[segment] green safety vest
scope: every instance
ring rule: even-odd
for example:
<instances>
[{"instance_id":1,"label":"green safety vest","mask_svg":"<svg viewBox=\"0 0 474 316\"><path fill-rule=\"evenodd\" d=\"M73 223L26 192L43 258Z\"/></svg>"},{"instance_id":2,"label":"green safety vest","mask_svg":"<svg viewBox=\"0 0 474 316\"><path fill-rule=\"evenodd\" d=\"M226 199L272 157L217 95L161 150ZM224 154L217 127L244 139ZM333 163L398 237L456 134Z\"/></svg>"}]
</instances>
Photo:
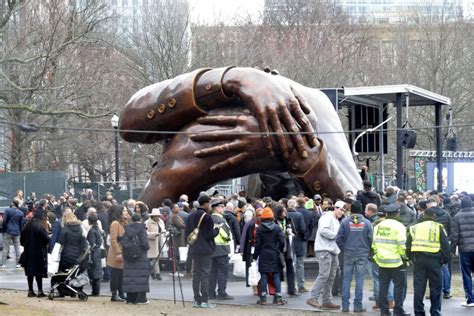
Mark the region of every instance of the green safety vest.
<instances>
[{"instance_id":1,"label":"green safety vest","mask_svg":"<svg viewBox=\"0 0 474 316\"><path fill-rule=\"evenodd\" d=\"M215 238L214 240L216 245L227 246L229 245L229 242L231 239L228 233L221 227L218 234ZM211 215L215 215L223 218L224 217L220 214L215 212ZM224 225L227 225L225 222Z\"/></svg>"},{"instance_id":2,"label":"green safety vest","mask_svg":"<svg viewBox=\"0 0 474 316\"><path fill-rule=\"evenodd\" d=\"M392 219L385 219L376 226L374 227L372 247L374 251L374 259L379 267L388 268L393 268L401 266L406 258L406 227L401 223Z\"/></svg>"},{"instance_id":3,"label":"green safety vest","mask_svg":"<svg viewBox=\"0 0 474 316\"><path fill-rule=\"evenodd\" d=\"M422 252L435 253L439 252L441 248L440 241L440 233L442 228L443 230L443 225L432 221L425 221L415 225L410 228L410 234L412 238L411 251L414 252Z\"/></svg>"}]
</instances>

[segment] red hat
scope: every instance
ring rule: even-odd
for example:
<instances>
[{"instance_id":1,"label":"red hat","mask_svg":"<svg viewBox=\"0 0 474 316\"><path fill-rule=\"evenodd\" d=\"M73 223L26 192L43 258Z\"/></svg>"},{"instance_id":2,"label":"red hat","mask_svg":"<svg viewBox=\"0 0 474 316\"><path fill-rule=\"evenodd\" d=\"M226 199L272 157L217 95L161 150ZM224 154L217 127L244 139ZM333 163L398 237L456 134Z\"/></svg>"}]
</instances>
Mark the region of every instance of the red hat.
<instances>
[{"instance_id":1,"label":"red hat","mask_svg":"<svg viewBox=\"0 0 474 316\"><path fill-rule=\"evenodd\" d=\"M274 217L273 211L270 208L266 207L268 208L264 208L262 212L260 217L262 218L260 219L273 219Z\"/></svg>"}]
</instances>

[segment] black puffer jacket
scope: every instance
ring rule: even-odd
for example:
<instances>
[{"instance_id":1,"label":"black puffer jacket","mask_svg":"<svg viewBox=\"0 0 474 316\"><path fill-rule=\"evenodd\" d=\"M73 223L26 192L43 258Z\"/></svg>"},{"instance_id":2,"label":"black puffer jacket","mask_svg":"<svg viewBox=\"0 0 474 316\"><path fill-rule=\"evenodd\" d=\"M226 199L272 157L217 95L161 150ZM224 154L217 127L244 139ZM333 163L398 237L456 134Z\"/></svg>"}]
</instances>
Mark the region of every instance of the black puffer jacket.
<instances>
[{"instance_id":1,"label":"black puffer jacket","mask_svg":"<svg viewBox=\"0 0 474 316\"><path fill-rule=\"evenodd\" d=\"M61 254L59 267L59 271L64 271L78 264L78 260L84 250L87 246L87 242L85 237L83 236L81 226L81 222L79 220L68 223L61 230L59 238L57 242L61 244L63 248Z\"/></svg>"},{"instance_id":2,"label":"black puffer jacket","mask_svg":"<svg viewBox=\"0 0 474 316\"><path fill-rule=\"evenodd\" d=\"M240 226L237 219L237 215L232 212L228 211L224 211L223 217L224 217L227 222L228 226L230 227L234 242L235 247L236 246L240 243L241 235Z\"/></svg>"},{"instance_id":3,"label":"black puffer jacket","mask_svg":"<svg viewBox=\"0 0 474 316\"><path fill-rule=\"evenodd\" d=\"M381 206L381 201L380 197L376 192L370 191L361 191L357 193L356 199L361 202L362 206L363 211L364 210L366 205L370 203L376 204L377 206Z\"/></svg>"},{"instance_id":4,"label":"black puffer jacket","mask_svg":"<svg viewBox=\"0 0 474 316\"><path fill-rule=\"evenodd\" d=\"M280 227L273 222L262 222L260 226L258 227L256 235L256 245L253 257L255 259L259 258L258 267L259 272L279 272L283 269L279 257L284 248L285 242L285 237Z\"/></svg>"},{"instance_id":5,"label":"black puffer jacket","mask_svg":"<svg viewBox=\"0 0 474 316\"><path fill-rule=\"evenodd\" d=\"M455 251L456 247L459 247L459 252L474 252L474 211L471 206L460 210L456 216L452 219L451 223L451 252Z\"/></svg>"},{"instance_id":6,"label":"black puffer jacket","mask_svg":"<svg viewBox=\"0 0 474 316\"><path fill-rule=\"evenodd\" d=\"M442 208L438 206L434 207L433 207L436 217L435 216L435 221L443 225L448 237L448 239L451 235L451 217L447 211L446 211Z\"/></svg>"},{"instance_id":7,"label":"black puffer jacket","mask_svg":"<svg viewBox=\"0 0 474 316\"><path fill-rule=\"evenodd\" d=\"M128 293L145 292L149 292L149 263L147 253L149 247L145 224L136 222L134 222L125 226L125 230L124 237L131 239L135 236L139 236L139 246L142 252L140 257L132 261L124 259L123 280L123 290Z\"/></svg>"},{"instance_id":8,"label":"black puffer jacket","mask_svg":"<svg viewBox=\"0 0 474 316\"><path fill-rule=\"evenodd\" d=\"M97 226L92 226L89 231L87 235L87 240L90 246L90 261L88 267L88 274L90 279L101 279L102 277L101 254L102 236L100 230Z\"/></svg>"}]
</instances>

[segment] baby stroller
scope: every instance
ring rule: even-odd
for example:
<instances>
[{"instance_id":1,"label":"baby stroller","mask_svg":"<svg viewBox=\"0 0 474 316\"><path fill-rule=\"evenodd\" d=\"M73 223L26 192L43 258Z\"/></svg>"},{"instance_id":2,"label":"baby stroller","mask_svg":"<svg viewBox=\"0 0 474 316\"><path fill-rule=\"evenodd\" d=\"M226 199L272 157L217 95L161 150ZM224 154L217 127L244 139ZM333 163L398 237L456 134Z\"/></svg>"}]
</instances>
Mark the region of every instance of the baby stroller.
<instances>
[{"instance_id":1,"label":"baby stroller","mask_svg":"<svg viewBox=\"0 0 474 316\"><path fill-rule=\"evenodd\" d=\"M75 265L70 269L65 272L58 272L51 277L51 289L48 297L51 301L55 298L68 296L73 297L78 297L82 301L87 301L88 295L82 291L84 285L88 284L89 280L87 274L87 265L89 260L90 248L88 245L78 260L78 264Z\"/></svg>"}]
</instances>

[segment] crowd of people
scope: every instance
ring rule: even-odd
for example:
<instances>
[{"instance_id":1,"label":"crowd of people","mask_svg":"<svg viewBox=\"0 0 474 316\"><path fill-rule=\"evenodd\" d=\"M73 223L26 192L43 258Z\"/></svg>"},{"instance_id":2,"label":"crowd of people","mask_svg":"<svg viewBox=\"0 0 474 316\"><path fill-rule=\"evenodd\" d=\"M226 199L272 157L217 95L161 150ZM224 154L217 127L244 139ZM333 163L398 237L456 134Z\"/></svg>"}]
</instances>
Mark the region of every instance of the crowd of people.
<instances>
[{"instance_id":1,"label":"crowd of people","mask_svg":"<svg viewBox=\"0 0 474 316\"><path fill-rule=\"evenodd\" d=\"M348 191L343 199L335 201L317 194L309 198L303 193L276 201L270 197L249 198L244 191L225 197L217 192L211 196L204 192L193 202L184 193L177 202L165 199L160 207L149 210L146 204L132 199L118 203L109 191L101 201L94 198L93 192L81 203L67 192L57 199L48 194L38 201L33 193L25 200L20 190L3 214L2 227L4 245L1 268L5 268L10 246L14 246L17 268L23 267L28 281L28 297L44 297L42 281L48 274L48 253L59 252L59 271L66 271L77 264L86 247L90 249L87 271L94 296L100 295L102 282L110 282L111 301L138 304L148 304L146 293L150 290L149 279L161 280L160 257L174 258L170 275L192 278L195 308L210 308L216 305L209 300L231 300L235 298L226 290L231 256L241 253L246 269L246 282L258 299L260 305L268 305L267 296L273 296L273 304L284 305L282 282L286 282L287 299L307 293L307 304L318 309L350 311L351 285L354 276L355 287L352 311L364 313L363 291L367 273L371 276L373 309L384 315L407 315L404 305L407 289L407 267L413 264L414 313L418 315L425 315L423 299L429 281L430 315L441 315L441 300L451 298L451 277L452 257L458 255L466 300L463 306L474 307L471 275L474 268L474 211L471 206L472 196L465 192L449 195L433 191L420 193L389 187L384 192L376 193L367 179L363 184L364 189L356 193ZM315 257L319 268L312 288L305 287L304 257ZM258 285L249 285L249 270L255 260L260 274ZM334 295L341 295L341 306L333 301ZM187 247L187 259L181 258L183 247ZM37 284L37 293L33 288L34 279ZM20 243L25 250L20 254Z\"/></svg>"}]
</instances>

